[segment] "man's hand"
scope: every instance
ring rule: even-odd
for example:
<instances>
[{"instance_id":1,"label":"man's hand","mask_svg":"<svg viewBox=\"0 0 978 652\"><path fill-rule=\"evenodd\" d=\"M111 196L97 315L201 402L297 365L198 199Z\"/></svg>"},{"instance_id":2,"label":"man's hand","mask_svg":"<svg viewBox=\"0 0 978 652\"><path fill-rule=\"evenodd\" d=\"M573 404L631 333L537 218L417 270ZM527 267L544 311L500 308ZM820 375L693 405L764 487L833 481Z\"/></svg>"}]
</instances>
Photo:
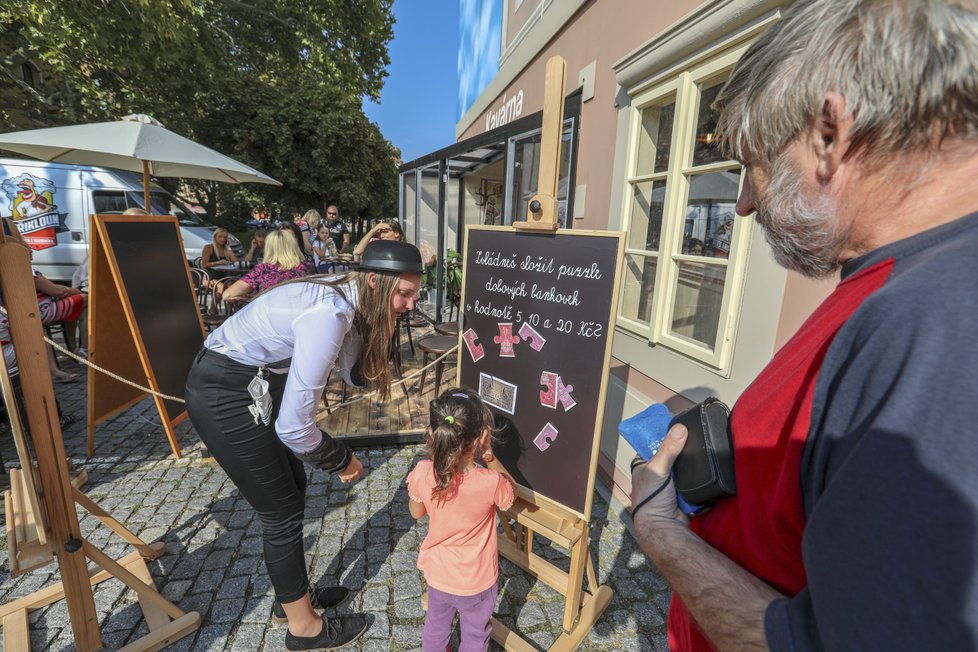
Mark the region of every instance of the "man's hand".
<instances>
[{"instance_id":1,"label":"man's hand","mask_svg":"<svg viewBox=\"0 0 978 652\"><path fill-rule=\"evenodd\" d=\"M674 481L663 487L676 458L685 446L688 433L684 426L676 425L670 430L652 459L635 467L632 479L632 516L636 537L642 549L656 565L675 593L679 595L702 632L718 650L768 650L764 627L764 614L770 602L782 596L705 542L687 527L688 520L678 508ZM635 507L661 487L660 492L646 504Z\"/></svg>"},{"instance_id":2,"label":"man's hand","mask_svg":"<svg viewBox=\"0 0 978 652\"><path fill-rule=\"evenodd\" d=\"M363 472L363 465L354 454L347 466L338 476L341 481L348 484L354 482L360 478Z\"/></svg>"},{"instance_id":3,"label":"man's hand","mask_svg":"<svg viewBox=\"0 0 978 652\"><path fill-rule=\"evenodd\" d=\"M656 522L655 528L661 524L688 524L688 519L678 508L675 484L671 481L663 488L664 483L668 481L672 466L685 445L688 433L684 425L676 425L671 428L653 458L646 463L637 466L633 469L631 499L633 521ZM646 503L641 503L659 489L659 494Z\"/></svg>"}]
</instances>

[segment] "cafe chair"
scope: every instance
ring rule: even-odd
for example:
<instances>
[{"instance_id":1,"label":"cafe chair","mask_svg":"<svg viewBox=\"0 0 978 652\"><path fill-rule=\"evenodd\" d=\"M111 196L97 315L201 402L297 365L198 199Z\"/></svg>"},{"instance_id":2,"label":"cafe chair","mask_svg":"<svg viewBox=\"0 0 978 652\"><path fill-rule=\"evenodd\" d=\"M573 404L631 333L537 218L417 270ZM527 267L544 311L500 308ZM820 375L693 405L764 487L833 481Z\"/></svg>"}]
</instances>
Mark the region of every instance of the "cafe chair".
<instances>
[{"instance_id":1,"label":"cafe chair","mask_svg":"<svg viewBox=\"0 0 978 652\"><path fill-rule=\"evenodd\" d=\"M418 347L422 352L422 367L426 367L430 361L441 357L457 345L457 337L448 335L435 335L421 339L418 343ZM452 362L450 356L438 361L435 365L434 377L435 383L435 397L439 392L443 371L443 367L446 362ZM419 392L423 393L427 369L423 370L421 376L420 383L418 387Z\"/></svg>"},{"instance_id":2,"label":"cafe chair","mask_svg":"<svg viewBox=\"0 0 978 652\"><path fill-rule=\"evenodd\" d=\"M191 279L193 288L198 305L203 314L206 310L208 305L209 293L210 277L208 273L202 269L195 267L191 267L190 270Z\"/></svg>"},{"instance_id":3,"label":"cafe chair","mask_svg":"<svg viewBox=\"0 0 978 652\"><path fill-rule=\"evenodd\" d=\"M225 301L223 297L218 297L217 291L218 287L223 285L224 288L228 288L238 279L234 276L228 276L222 278L211 284L209 295L210 302L209 306L202 311L202 317L205 328L208 332L219 326L244 305L245 302L233 301Z\"/></svg>"},{"instance_id":4,"label":"cafe chair","mask_svg":"<svg viewBox=\"0 0 978 652\"><path fill-rule=\"evenodd\" d=\"M457 338L459 331L459 325L457 321L450 321L434 324L433 328L436 333L440 335L451 336Z\"/></svg>"},{"instance_id":5,"label":"cafe chair","mask_svg":"<svg viewBox=\"0 0 978 652\"><path fill-rule=\"evenodd\" d=\"M394 348L398 357L397 364L400 365L401 335L402 331L406 334L410 346L412 358L416 356L415 345L413 341L412 329L422 328L428 325L429 321L418 312L414 311L404 313L395 323Z\"/></svg>"}]
</instances>

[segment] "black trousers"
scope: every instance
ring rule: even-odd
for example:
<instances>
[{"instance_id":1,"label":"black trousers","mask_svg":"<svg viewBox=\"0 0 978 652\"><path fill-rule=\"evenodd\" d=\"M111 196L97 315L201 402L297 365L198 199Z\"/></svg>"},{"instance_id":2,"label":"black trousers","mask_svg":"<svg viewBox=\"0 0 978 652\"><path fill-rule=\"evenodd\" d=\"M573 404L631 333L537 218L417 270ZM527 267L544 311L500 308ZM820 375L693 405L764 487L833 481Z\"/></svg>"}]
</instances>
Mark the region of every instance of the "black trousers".
<instances>
[{"instance_id":1,"label":"black trousers","mask_svg":"<svg viewBox=\"0 0 978 652\"><path fill-rule=\"evenodd\" d=\"M270 425L256 424L247 407L253 402L247 388L258 368L236 362L221 354L203 348L188 376L185 396L189 417L204 444L259 516L262 526L264 559L278 601L286 603L301 599L309 589L302 538L306 477L302 463L278 438L273 426L281 404L286 376L279 374L267 374L274 406Z\"/></svg>"}]
</instances>

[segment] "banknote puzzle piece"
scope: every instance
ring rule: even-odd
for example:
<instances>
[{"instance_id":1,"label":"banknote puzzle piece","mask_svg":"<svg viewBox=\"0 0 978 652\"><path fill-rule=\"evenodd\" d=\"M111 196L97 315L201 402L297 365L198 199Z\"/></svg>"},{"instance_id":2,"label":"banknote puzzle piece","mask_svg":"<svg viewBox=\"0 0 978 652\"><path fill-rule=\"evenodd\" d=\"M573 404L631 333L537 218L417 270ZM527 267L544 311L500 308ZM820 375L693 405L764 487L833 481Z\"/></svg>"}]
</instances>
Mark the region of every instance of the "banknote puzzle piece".
<instances>
[{"instance_id":1,"label":"banknote puzzle piece","mask_svg":"<svg viewBox=\"0 0 978 652\"><path fill-rule=\"evenodd\" d=\"M539 352L546 343L546 339L542 336L531 326L528 323L524 322L518 332L525 342L528 342L531 348Z\"/></svg>"},{"instance_id":2,"label":"banknote puzzle piece","mask_svg":"<svg viewBox=\"0 0 978 652\"><path fill-rule=\"evenodd\" d=\"M513 334L513 327L512 323L498 323L499 335L494 338L494 342L500 346L499 357L515 357L514 345L520 342L520 336Z\"/></svg>"},{"instance_id":3,"label":"banknote puzzle piece","mask_svg":"<svg viewBox=\"0 0 978 652\"><path fill-rule=\"evenodd\" d=\"M576 400L572 397L571 393L575 388L571 385L565 385L560 377L558 375L556 388L557 396L557 401L561 403L565 412L568 411L576 405Z\"/></svg>"},{"instance_id":4,"label":"banknote puzzle piece","mask_svg":"<svg viewBox=\"0 0 978 652\"><path fill-rule=\"evenodd\" d=\"M556 410L557 400L557 387L559 376L552 372L543 371L541 375L540 384L546 389L540 391L540 405Z\"/></svg>"},{"instance_id":5,"label":"banknote puzzle piece","mask_svg":"<svg viewBox=\"0 0 978 652\"><path fill-rule=\"evenodd\" d=\"M547 450L556 439L559 433L557 429L552 424L548 422L540 432L534 439L534 443L541 452Z\"/></svg>"},{"instance_id":6,"label":"banknote puzzle piece","mask_svg":"<svg viewBox=\"0 0 978 652\"><path fill-rule=\"evenodd\" d=\"M463 340L465 343L473 362L476 362L483 358L485 354L483 346L477 342L479 336L474 329L470 328L463 333Z\"/></svg>"}]
</instances>

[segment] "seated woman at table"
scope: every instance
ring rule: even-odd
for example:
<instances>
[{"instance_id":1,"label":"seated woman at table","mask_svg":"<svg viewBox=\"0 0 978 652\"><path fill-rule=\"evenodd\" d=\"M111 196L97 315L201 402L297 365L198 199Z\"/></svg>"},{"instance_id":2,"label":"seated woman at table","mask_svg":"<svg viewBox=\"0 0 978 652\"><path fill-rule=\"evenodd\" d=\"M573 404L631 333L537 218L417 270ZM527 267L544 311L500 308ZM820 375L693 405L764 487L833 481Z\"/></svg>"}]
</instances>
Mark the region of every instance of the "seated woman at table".
<instances>
[{"instance_id":1,"label":"seated woman at table","mask_svg":"<svg viewBox=\"0 0 978 652\"><path fill-rule=\"evenodd\" d=\"M323 221L319 226L318 231L315 238L312 242L313 258L317 273L328 273L330 265L330 259L335 259L338 255L335 246L330 234L328 225Z\"/></svg>"},{"instance_id":2,"label":"seated woman at table","mask_svg":"<svg viewBox=\"0 0 978 652\"><path fill-rule=\"evenodd\" d=\"M226 266L236 264L238 260L234 252L228 243L229 237L229 232L224 228L219 228L214 232L212 243L205 245L202 251L201 263L205 270L208 270L215 267Z\"/></svg>"},{"instance_id":3,"label":"seated woman at table","mask_svg":"<svg viewBox=\"0 0 978 652\"><path fill-rule=\"evenodd\" d=\"M369 230L358 243L354 250L354 256L358 257L361 256L369 243L379 240L392 240L403 241L405 238L400 225L396 220L389 223L381 221Z\"/></svg>"},{"instance_id":4,"label":"seated woman at table","mask_svg":"<svg viewBox=\"0 0 978 652\"><path fill-rule=\"evenodd\" d=\"M247 274L224 291L224 301L245 301L252 295L285 281L314 273L312 265L306 262L292 231L287 229L280 229L269 234L266 239L264 261L258 264Z\"/></svg>"}]
</instances>

